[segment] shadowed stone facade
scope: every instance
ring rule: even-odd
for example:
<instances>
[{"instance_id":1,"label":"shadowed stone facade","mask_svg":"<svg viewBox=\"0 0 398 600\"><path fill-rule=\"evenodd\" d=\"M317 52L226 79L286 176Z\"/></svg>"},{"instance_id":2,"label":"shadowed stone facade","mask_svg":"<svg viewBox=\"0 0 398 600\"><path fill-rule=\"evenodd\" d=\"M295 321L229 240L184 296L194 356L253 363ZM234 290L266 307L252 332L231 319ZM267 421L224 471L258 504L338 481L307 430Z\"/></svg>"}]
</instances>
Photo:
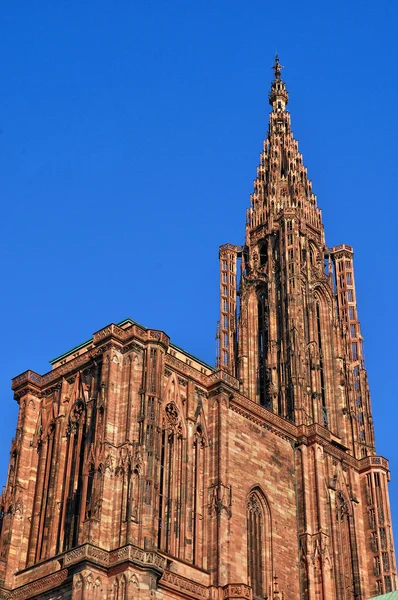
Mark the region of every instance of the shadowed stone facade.
<instances>
[{"instance_id":1,"label":"shadowed stone facade","mask_svg":"<svg viewBox=\"0 0 398 600\"><path fill-rule=\"evenodd\" d=\"M389 469L387 460L376 455L371 410L354 285L353 252L350 246L327 247L319 208L289 124L288 96L277 57L269 96L272 112L247 216L245 245L224 244L220 249L220 314L216 370L173 344L163 331L148 329L129 319L103 328L93 338L52 362L52 370L43 376L28 370L12 380L12 389L20 406L16 434L12 443L7 484L1 498L0 567L0 598L62 600L192 599L227 600L363 600L396 589L395 562L388 492Z\"/></svg>"}]
</instances>

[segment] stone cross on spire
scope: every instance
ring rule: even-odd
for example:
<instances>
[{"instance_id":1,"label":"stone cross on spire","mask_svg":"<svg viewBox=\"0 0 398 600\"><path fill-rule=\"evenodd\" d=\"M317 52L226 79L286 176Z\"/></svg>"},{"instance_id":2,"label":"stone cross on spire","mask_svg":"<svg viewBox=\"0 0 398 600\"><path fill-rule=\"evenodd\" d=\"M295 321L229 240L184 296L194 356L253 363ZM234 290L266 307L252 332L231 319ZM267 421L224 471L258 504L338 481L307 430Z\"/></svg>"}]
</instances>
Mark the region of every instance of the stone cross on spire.
<instances>
[{"instance_id":1,"label":"stone cross on spire","mask_svg":"<svg viewBox=\"0 0 398 600\"><path fill-rule=\"evenodd\" d=\"M275 80L279 81L280 79L281 81L281 72L284 67L279 63L279 58L277 52L275 56L275 61L273 66L271 67L274 71L275 75Z\"/></svg>"}]
</instances>

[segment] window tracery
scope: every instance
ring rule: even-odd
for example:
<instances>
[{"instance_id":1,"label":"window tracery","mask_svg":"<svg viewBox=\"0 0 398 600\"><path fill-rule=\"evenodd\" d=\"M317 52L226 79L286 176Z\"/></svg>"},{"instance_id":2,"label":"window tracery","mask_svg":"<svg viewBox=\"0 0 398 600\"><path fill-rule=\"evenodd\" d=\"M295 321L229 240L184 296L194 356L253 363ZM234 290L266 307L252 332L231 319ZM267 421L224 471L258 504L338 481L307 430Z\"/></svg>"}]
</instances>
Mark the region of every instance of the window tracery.
<instances>
[{"instance_id":1,"label":"window tracery","mask_svg":"<svg viewBox=\"0 0 398 600\"><path fill-rule=\"evenodd\" d=\"M183 443L181 419L175 402L171 401L166 405L162 422L159 484L158 531L158 547L165 552L179 557L182 510L181 494L182 490L182 461Z\"/></svg>"},{"instance_id":2,"label":"window tracery","mask_svg":"<svg viewBox=\"0 0 398 600\"><path fill-rule=\"evenodd\" d=\"M175 379L171 378L165 395L167 399L162 407L159 443L158 499L157 514L158 521L157 544L159 549L173 556L186 560L202 568L206 567L206 530L205 526L206 510L205 476L206 472L206 433L200 401L196 424L190 423L189 430L183 416L183 408ZM185 541L190 540L189 546Z\"/></svg>"}]
</instances>

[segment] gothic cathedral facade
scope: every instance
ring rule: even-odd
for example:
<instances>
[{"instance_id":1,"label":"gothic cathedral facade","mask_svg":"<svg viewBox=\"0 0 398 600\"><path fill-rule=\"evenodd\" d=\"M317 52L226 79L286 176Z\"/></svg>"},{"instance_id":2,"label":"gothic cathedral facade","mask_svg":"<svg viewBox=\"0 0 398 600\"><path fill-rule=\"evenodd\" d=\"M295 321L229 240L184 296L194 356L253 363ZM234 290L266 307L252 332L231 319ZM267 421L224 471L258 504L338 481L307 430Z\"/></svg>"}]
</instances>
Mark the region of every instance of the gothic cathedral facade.
<instances>
[{"instance_id":1,"label":"gothic cathedral facade","mask_svg":"<svg viewBox=\"0 0 398 600\"><path fill-rule=\"evenodd\" d=\"M396 589L395 560L388 491L389 469L387 460L376 453L370 401L356 301L352 247L345 245L327 248L320 211L291 127L286 88L277 57L269 97L271 106L270 121L247 214L245 245L224 244L220 249L220 313L216 369L174 345L163 331L148 329L129 319L103 328L90 340L55 360L49 373L23 372L11 384L20 409L15 437L12 441L8 477L0 503L0 598L59 600L203 600L365 600Z\"/></svg>"}]
</instances>

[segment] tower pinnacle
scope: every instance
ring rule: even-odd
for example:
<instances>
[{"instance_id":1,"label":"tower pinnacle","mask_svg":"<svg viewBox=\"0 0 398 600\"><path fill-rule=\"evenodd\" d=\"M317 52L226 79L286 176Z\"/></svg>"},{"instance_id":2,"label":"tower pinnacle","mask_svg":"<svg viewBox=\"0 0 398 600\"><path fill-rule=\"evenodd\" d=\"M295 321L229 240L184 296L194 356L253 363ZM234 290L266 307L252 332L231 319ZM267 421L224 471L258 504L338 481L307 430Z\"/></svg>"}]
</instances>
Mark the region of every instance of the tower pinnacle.
<instances>
[{"instance_id":1,"label":"tower pinnacle","mask_svg":"<svg viewBox=\"0 0 398 600\"><path fill-rule=\"evenodd\" d=\"M288 102L288 93L286 90L286 86L285 82L281 78L281 72L284 67L280 63L278 54L276 54L275 59L274 65L271 67L274 71L274 79L271 84L271 90L269 94L269 101L272 107L274 112L284 110Z\"/></svg>"},{"instance_id":2,"label":"tower pinnacle","mask_svg":"<svg viewBox=\"0 0 398 600\"><path fill-rule=\"evenodd\" d=\"M277 53L276 53L275 57L275 61L273 66L271 67L274 71L276 80L280 80L281 78L281 72L284 67L279 63L279 57Z\"/></svg>"}]
</instances>

